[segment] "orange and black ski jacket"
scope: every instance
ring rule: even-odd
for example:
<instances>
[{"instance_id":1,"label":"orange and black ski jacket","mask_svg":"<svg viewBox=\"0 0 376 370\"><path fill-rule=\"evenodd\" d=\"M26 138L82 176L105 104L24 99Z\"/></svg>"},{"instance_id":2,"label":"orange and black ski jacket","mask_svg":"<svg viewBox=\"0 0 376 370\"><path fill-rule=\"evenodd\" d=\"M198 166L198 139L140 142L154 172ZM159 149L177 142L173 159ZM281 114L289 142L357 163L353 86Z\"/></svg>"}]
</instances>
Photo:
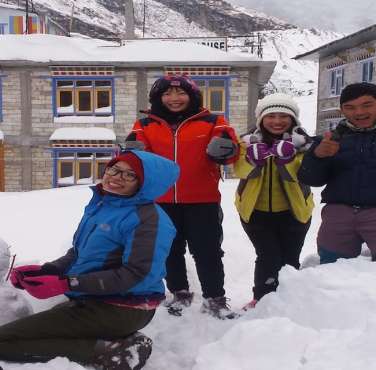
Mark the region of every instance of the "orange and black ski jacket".
<instances>
[{"instance_id":1,"label":"orange and black ski jacket","mask_svg":"<svg viewBox=\"0 0 376 370\"><path fill-rule=\"evenodd\" d=\"M216 136L220 137L226 132L237 146L236 136L233 129L228 123L223 116L212 114L205 109L183 121L175 132L166 121L154 115L150 114L145 118L135 121L131 134L135 139L143 142L146 150L162 156L176 162L180 168L180 177L172 188L156 201L162 203L196 203L219 202L221 197L218 188L218 184L220 177L220 170L219 165L210 159L206 153L207 146L211 139ZM238 152L232 157L226 160L225 164L233 163L238 158Z\"/></svg>"}]
</instances>

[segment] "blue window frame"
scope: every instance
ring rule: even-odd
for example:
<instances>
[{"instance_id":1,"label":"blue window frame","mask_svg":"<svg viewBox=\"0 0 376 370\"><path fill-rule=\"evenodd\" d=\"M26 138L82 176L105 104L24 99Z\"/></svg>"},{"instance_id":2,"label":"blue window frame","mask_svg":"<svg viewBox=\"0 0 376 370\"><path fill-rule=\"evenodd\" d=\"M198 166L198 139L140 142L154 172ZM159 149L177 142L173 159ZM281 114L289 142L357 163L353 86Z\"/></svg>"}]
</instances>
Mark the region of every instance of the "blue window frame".
<instances>
[{"instance_id":1,"label":"blue window frame","mask_svg":"<svg viewBox=\"0 0 376 370\"><path fill-rule=\"evenodd\" d=\"M53 108L55 117L70 116L113 116L115 111L114 103L115 101L114 78L93 76L91 77L65 77L53 78Z\"/></svg>"},{"instance_id":2,"label":"blue window frame","mask_svg":"<svg viewBox=\"0 0 376 370\"><path fill-rule=\"evenodd\" d=\"M373 71L374 65L373 60L369 60L361 63L362 73L362 82L371 82L373 78Z\"/></svg>"},{"instance_id":3,"label":"blue window frame","mask_svg":"<svg viewBox=\"0 0 376 370\"><path fill-rule=\"evenodd\" d=\"M330 73L330 94L333 96L339 96L344 86L344 68L336 68L338 69L331 70Z\"/></svg>"}]
</instances>

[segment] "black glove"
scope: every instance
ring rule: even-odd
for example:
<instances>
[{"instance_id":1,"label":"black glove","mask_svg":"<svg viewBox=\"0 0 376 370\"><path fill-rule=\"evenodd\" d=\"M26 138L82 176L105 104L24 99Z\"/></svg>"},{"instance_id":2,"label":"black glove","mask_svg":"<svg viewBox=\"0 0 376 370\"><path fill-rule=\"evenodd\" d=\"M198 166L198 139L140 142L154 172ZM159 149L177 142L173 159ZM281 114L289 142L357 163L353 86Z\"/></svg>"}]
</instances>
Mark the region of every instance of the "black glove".
<instances>
[{"instance_id":1,"label":"black glove","mask_svg":"<svg viewBox=\"0 0 376 370\"><path fill-rule=\"evenodd\" d=\"M122 150L143 150L145 149L145 145L142 141L138 140L137 141L136 134L133 132L131 132L126 139L124 143L121 147Z\"/></svg>"},{"instance_id":2,"label":"black glove","mask_svg":"<svg viewBox=\"0 0 376 370\"><path fill-rule=\"evenodd\" d=\"M236 153L237 149L237 145L233 142L229 134L224 131L220 137L213 137L209 143L206 151L209 157L214 161L218 163L223 164L226 159L233 157Z\"/></svg>"}]
</instances>

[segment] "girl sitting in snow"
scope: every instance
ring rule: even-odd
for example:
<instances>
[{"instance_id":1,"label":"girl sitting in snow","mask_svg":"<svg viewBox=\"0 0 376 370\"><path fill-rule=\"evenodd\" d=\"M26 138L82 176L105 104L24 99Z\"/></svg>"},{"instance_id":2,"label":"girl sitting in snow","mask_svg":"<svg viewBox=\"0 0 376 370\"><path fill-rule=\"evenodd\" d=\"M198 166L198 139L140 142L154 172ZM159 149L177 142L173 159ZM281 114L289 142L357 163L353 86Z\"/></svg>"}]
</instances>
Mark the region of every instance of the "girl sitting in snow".
<instances>
[{"instance_id":1,"label":"girl sitting in snow","mask_svg":"<svg viewBox=\"0 0 376 370\"><path fill-rule=\"evenodd\" d=\"M310 145L310 138L300 126L298 105L287 94L276 93L267 96L259 102L256 108L256 130L252 133L242 137L240 157L235 166L235 173L241 179L237 190L235 203L240 216L242 226L254 246L257 255L254 274L253 300L246 305L244 309L252 308L266 294L276 290L278 283L278 273L282 267L287 264L299 269L300 265L299 258L306 234L310 226L312 210L314 205L310 188L300 183L297 179L297 172L301 164L303 153Z\"/></svg>"},{"instance_id":2,"label":"girl sitting in snow","mask_svg":"<svg viewBox=\"0 0 376 370\"><path fill-rule=\"evenodd\" d=\"M165 298L164 291L165 262L175 235L175 228L163 210L153 202L155 198L165 193L178 177L178 166L171 161L150 153L138 151L127 151L108 162L101 184L93 187L93 196L86 209L73 239L73 247L62 257L49 263L16 267L12 270L10 280L16 288L23 289L36 298L43 299L63 294L68 297L69 301L42 312L12 322L0 327L0 360L20 362L44 362L59 356L101 369L138 370L144 365L151 352L151 339L138 332L150 322L159 303Z\"/></svg>"}]
</instances>

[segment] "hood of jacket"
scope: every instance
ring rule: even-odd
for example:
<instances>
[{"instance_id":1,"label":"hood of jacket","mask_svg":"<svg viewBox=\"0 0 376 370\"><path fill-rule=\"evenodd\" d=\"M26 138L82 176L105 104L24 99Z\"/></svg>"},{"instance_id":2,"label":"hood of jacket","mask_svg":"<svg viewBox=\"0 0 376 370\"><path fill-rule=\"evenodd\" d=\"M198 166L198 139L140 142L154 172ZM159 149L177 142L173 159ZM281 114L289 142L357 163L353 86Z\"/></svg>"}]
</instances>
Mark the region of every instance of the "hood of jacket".
<instances>
[{"instance_id":1,"label":"hood of jacket","mask_svg":"<svg viewBox=\"0 0 376 370\"><path fill-rule=\"evenodd\" d=\"M105 200L111 202L114 206L118 206L120 207L126 204L131 205L144 204L152 202L157 198L166 193L170 187L174 185L180 173L179 166L174 162L161 156L149 152L138 150L129 150L141 160L144 172L144 180L142 185L137 192L132 196L125 196L114 194L106 193ZM93 191L98 188L95 185Z\"/></svg>"}]
</instances>

